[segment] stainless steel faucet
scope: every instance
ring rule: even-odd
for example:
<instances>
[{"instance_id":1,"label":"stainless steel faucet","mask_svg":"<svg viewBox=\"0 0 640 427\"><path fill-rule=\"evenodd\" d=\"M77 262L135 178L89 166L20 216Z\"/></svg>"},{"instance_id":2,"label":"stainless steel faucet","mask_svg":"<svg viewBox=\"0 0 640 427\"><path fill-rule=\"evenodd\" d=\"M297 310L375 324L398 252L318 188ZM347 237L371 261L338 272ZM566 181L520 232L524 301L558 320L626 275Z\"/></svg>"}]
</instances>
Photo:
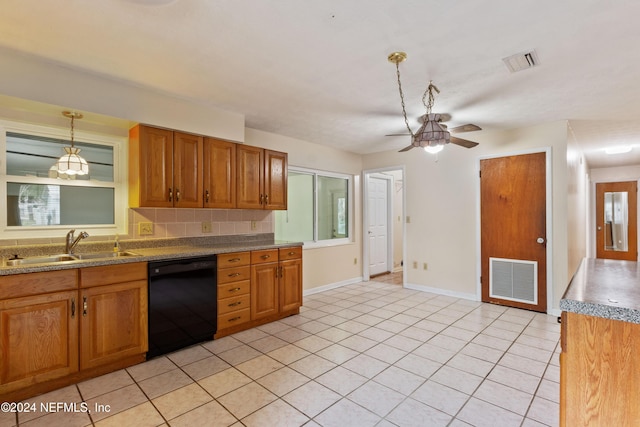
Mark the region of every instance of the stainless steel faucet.
<instances>
[{"instance_id":1,"label":"stainless steel faucet","mask_svg":"<svg viewBox=\"0 0 640 427\"><path fill-rule=\"evenodd\" d=\"M65 250L66 254L71 255L74 249L80 241L85 238L89 237L89 233L82 231L74 241L74 235L75 229L71 229L67 234L66 237L66 243Z\"/></svg>"}]
</instances>

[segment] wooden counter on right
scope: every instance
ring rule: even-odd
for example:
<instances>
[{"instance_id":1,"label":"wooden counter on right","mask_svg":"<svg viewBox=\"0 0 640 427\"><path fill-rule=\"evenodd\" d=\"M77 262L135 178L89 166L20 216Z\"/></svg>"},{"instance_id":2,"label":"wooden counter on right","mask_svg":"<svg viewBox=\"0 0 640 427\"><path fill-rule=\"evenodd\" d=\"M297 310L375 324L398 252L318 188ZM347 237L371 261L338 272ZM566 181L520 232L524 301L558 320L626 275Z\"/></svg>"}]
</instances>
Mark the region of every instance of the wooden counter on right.
<instances>
[{"instance_id":1,"label":"wooden counter on right","mask_svg":"<svg viewBox=\"0 0 640 427\"><path fill-rule=\"evenodd\" d=\"M640 266L637 262L594 259L585 259L571 282L560 303L562 314L560 369L560 426L568 427L583 426L640 426Z\"/></svg>"}]
</instances>

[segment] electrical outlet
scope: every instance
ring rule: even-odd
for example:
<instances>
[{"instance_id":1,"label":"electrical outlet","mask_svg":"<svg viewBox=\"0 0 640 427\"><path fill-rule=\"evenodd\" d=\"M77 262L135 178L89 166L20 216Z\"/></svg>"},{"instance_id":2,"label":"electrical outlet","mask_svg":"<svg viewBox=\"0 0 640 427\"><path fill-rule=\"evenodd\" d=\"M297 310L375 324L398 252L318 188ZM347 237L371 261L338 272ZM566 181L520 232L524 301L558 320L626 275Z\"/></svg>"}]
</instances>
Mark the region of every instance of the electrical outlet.
<instances>
[{"instance_id":1,"label":"electrical outlet","mask_svg":"<svg viewBox=\"0 0 640 427\"><path fill-rule=\"evenodd\" d=\"M251 230L255 230L257 229L257 225L256 221L252 220L251 223Z\"/></svg>"},{"instance_id":2,"label":"electrical outlet","mask_svg":"<svg viewBox=\"0 0 640 427\"><path fill-rule=\"evenodd\" d=\"M139 225L139 235L152 235L153 233L153 223L151 222L140 222Z\"/></svg>"},{"instance_id":3,"label":"electrical outlet","mask_svg":"<svg viewBox=\"0 0 640 427\"><path fill-rule=\"evenodd\" d=\"M423 270L428 270L428 265L425 261L423 264Z\"/></svg>"},{"instance_id":4,"label":"electrical outlet","mask_svg":"<svg viewBox=\"0 0 640 427\"><path fill-rule=\"evenodd\" d=\"M202 233L211 233L212 229L212 227L211 222L207 221L205 221L201 223L201 227Z\"/></svg>"},{"instance_id":5,"label":"electrical outlet","mask_svg":"<svg viewBox=\"0 0 640 427\"><path fill-rule=\"evenodd\" d=\"M353 261L354 265L357 265L357 261L358 261L357 257L353 259L355 260Z\"/></svg>"},{"instance_id":6,"label":"electrical outlet","mask_svg":"<svg viewBox=\"0 0 640 427\"><path fill-rule=\"evenodd\" d=\"M413 261L413 268L416 269L418 268L418 263L417 261Z\"/></svg>"}]
</instances>

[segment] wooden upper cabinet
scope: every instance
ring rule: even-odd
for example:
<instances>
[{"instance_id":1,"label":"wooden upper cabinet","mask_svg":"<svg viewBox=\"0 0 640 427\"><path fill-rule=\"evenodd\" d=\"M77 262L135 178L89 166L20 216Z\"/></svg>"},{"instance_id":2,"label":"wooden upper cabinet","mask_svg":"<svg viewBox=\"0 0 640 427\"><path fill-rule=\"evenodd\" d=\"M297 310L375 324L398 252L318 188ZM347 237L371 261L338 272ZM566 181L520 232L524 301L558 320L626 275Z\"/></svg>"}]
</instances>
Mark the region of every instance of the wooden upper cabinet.
<instances>
[{"instance_id":1,"label":"wooden upper cabinet","mask_svg":"<svg viewBox=\"0 0 640 427\"><path fill-rule=\"evenodd\" d=\"M265 209L280 210L287 210L287 180L288 176L287 153L280 152L269 150L265 150L264 160L265 164L264 166L265 176L264 182L265 202Z\"/></svg>"},{"instance_id":2,"label":"wooden upper cabinet","mask_svg":"<svg viewBox=\"0 0 640 427\"><path fill-rule=\"evenodd\" d=\"M237 207L245 209L286 209L287 205L287 154L280 152L244 145L237 145L237 171L238 177L237 200Z\"/></svg>"},{"instance_id":3,"label":"wooden upper cabinet","mask_svg":"<svg viewBox=\"0 0 640 427\"><path fill-rule=\"evenodd\" d=\"M194 208L203 206L203 136L174 132L173 162L174 166L173 171L173 203L174 207Z\"/></svg>"},{"instance_id":4,"label":"wooden upper cabinet","mask_svg":"<svg viewBox=\"0 0 640 427\"><path fill-rule=\"evenodd\" d=\"M169 199L169 193L172 187L173 179L173 132L165 129L160 129L139 125L130 129L129 150L129 207L172 207L173 203Z\"/></svg>"},{"instance_id":5,"label":"wooden upper cabinet","mask_svg":"<svg viewBox=\"0 0 640 427\"><path fill-rule=\"evenodd\" d=\"M129 207L202 207L202 185L203 137L169 130L156 128L143 125L138 125L130 130L129 147Z\"/></svg>"},{"instance_id":6,"label":"wooden upper cabinet","mask_svg":"<svg viewBox=\"0 0 640 427\"><path fill-rule=\"evenodd\" d=\"M263 202L264 196L263 192L264 182L264 150L261 148L243 145L237 145L237 207L243 209L263 209Z\"/></svg>"},{"instance_id":7,"label":"wooden upper cabinet","mask_svg":"<svg viewBox=\"0 0 640 427\"><path fill-rule=\"evenodd\" d=\"M208 137L204 139L204 154L203 163L204 167L203 176L203 183L204 197L203 206L206 208L236 208L236 144L231 142L219 140Z\"/></svg>"}]
</instances>

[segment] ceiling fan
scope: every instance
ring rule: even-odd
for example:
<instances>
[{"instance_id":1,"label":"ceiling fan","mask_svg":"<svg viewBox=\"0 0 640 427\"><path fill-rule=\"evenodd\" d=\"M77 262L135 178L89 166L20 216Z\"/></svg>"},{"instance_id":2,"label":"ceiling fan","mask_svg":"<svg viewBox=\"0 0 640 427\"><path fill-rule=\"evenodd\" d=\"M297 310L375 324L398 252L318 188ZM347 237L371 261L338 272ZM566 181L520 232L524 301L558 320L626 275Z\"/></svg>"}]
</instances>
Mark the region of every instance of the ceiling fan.
<instances>
[{"instance_id":1,"label":"ceiling fan","mask_svg":"<svg viewBox=\"0 0 640 427\"><path fill-rule=\"evenodd\" d=\"M451 137L450 132L465 132L481 130L479 126L472 124L467 124L453 128L449 131L446 126L442 122L450 116L443 114L432 113L432 109L435 99L434 92L440 93L439 89L430 81L428 86L423 95L422 102L426 109L426 114L422 116L423 125L414 133L410 128L407 117L405 108L404 97L400 80L399 63L404 61L407 57L406 52L393 52L388 57L388 61L396 64L398 86L400 95L403 115L405 123L411 137L411 144L399 151L402 152L407 151L415 147L422 147L427 151L431 153L436 153L442 150L446 144L450 143L468 148L473 148L479 143L459 138ZM387 136L394 136L399 134L397 134Z\"/></svg>"}]
</instances>

